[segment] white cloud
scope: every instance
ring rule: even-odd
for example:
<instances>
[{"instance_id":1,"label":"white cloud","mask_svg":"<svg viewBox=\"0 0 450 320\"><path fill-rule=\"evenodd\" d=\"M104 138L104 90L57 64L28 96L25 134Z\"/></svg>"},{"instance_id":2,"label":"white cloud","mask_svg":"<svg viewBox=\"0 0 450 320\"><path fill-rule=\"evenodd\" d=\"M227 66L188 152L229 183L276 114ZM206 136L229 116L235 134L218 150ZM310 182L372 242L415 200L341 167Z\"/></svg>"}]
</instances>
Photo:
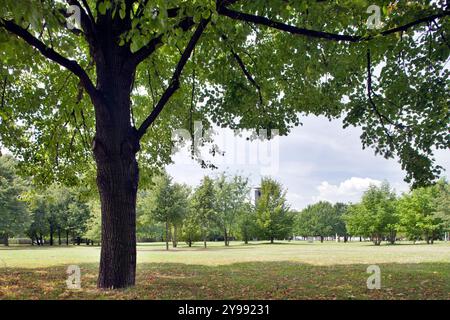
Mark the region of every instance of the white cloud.
<instances>
[{"instance_id":1,"label":"white cloud","mask_svg":"<svg viewBox=\"0 0 450 320\"><path fill-rule=\"evenodd\" d=\"M368 189L370 185L374 185L379 186L382 182L379 180L368 178L353 177L342 182L338 185L333 185L326 181L322 182L317 188L320 195L313 197L314 201L329 201L333 203L338 202L353 202L358 200L364 192Z\"/></svg>"}]
</instances>

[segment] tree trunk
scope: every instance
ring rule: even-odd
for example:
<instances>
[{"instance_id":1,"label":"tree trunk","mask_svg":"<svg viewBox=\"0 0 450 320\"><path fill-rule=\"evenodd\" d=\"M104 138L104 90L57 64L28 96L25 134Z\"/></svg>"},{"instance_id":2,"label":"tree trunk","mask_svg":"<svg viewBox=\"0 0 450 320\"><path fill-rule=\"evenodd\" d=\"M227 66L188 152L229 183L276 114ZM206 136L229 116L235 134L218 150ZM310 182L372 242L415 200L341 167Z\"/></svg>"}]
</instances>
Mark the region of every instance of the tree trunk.
<instances>
[{"instance_id":1,"label":"tree trunk","mask_svg":"<svg viewBox=\"0 0 450 320\"><path fill-rule=\"evenodd\" d=\"M169 225L167 220L166 219L165 228L165 235L166 249L168 252L169 248Z\"/></svg>"},{"instance_id":2,"label":"tree trunk","mask_svg":"<svg viewBox=\"0 0 450 320\"><path fill-rule=\"evenodd\" d=\"M58 232L57 230L58 236L58 244L60 247L62 243L61 238L61 230L58 226Z\"/></svg>"},{"instance_id":3,"label":"tree trunk","mask_svg":"<svg viewBox=\"0 0 450 320\"><path fill-rule=\"evenodd\" d=\"M175 224L174 223L173 234L172 240L173 248L177 248L177 228Z\"/></svg>"},{"instance_id":4,"label":"tree trunk","mask_svg":"<svg viewBox=\"0 0 450 320\"><path fill-rule=\"evenodd\" d=\"M225 227L224 232L224 238L225 246L228 246L229 245L228 241L228 237L227 230Z\"/></svg>"},{"instance_id":5,"label":"tree trunk","mask_svg":"<svg viewBox=\"0 0 450 320\"><path fill-rule=\"evenodd\" d=\"M54 228L53 230L53 225L54 224L50 223L50 246L53 246L54 243L53 238Z\"/></svg>"},{"instance_id":6,"label":"tree trunk","mask_svg":"<svg viewBox=\"0 0 450 320\"><path fill-rule=\"evenodd\" d=\"M322 236L320 236L320 242L323 243L324 241L324 237Z\"/></svg>"},{"instance_id":7,"label":"tree trunk","mask_svg":"<svg viewBox=\"0 0 450 320\"><path fill-rule=\"evenodd\" d=\"M270 240L271 244L275 243L274 242L274 237L271 237Z\"/></svg>"},{"instance_id":8,"label":"tree trunk","mask_svg":"<svg viewBox=\"0 0 450 320\"><path fill-rule=\"evenodd\" d=\"M69 244L69 232L70 231L66 230L66 246L70 245Z\"/></svg>"},{"instance_id":9,"label":"tree trunk","mask_svg":"<svg viewBox=\"0 0 450 320\"><path fill-rule=\"evenodd\" d=\"M135 285L136 261L136 200L139 178L139 172L135 154L140 150L137 129L131 125L131 101L130 96L134 79L134 68L130 67L126 62L128 58L127 49L116 45L109 36L113 30L109 29L101 29L105 36L101 39L102 53L96 56L97 78L97 89L101 94L93 100L96 116L96 132L93 147L93 151L97 167L97 184L100 194L102 217L101 255L99 275L97 286L104 289L112 289L129 287Z\"/></svg>"},{"instance_id":10,"label":"tree trunk","mask_svg":"<svg viewBox=\"0 0 450 320\"><path fill-rule=\"evenodd\" d=\"M9 238L8 234L4 234L2 238L4 239L2 239L3 241L3 245L5 246L9 246Z\"/></svg>"}]
</instances>

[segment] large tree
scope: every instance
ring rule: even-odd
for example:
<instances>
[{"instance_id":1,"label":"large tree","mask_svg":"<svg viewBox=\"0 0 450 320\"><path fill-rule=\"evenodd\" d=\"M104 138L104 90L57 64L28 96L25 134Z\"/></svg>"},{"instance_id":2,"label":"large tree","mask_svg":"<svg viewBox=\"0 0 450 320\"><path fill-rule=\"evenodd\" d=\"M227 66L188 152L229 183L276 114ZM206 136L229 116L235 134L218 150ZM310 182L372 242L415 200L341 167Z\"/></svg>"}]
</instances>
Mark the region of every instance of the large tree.
<instances>
[{"instance_id":1,"label":"large tree","mask_svg":"<svg viewBox=\"0 0 450 320\"><path fill-rule=\"evenodd\" d=\"M82 176L77 171L90 169L90 139L97 169L97 182L102 206L102 245L98 286L102 288L119 288L135 284L136 256L136 197L139 179L137 156L140 149L141 167L169 162L171 150L170 132L174 128L192 128L193 120L202 120L206 128L211 122L233 128L278 129L282 135L299 123L299 114L321 114L331 118L345 114L345 125L361 125L363 146L375 146L376 152L388 157L398 156L407 174L407 180L424 185L436 177L440 171L431 158L433 147L447 147L448 88L446 82L449 71L443 68L448 55L448 9L446 0L428 1L350 0L330 1L308 0L297 1L195 0L64 0L0 0L1 141L27 164L26 169L48 179L63 176L74 181ZM383 9L381 29L367 30L367 7L375 2ZM70 5L75 17L68 26L66 5ZM381 74L373 74L375 66L380 66Z\"/></svg>"}]
</instances>

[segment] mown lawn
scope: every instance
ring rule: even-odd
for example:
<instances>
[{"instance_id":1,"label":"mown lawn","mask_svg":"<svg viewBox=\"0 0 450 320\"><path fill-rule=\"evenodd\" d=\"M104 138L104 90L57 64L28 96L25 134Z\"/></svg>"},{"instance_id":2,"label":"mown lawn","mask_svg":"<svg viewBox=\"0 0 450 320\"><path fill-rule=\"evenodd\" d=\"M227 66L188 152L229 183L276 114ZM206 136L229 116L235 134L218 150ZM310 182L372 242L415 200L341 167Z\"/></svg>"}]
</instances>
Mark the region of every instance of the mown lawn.
<instances>
[{"instance_id":1,"label":"mown lawn","mask_svg":"<svg viewBox=\"0 0 450 320\"><path fill-rule=\"evenodd\" d=\"M138 263L137 284L134 288L116 291L98 291L95 286L100 248L96 247L18 247L0 248L0 299L445 299L450 300L450 244L438 243L434 245L416 244L403 244L377 247L367 243L327 243L285 242L272 245L261 243L246 245L234 242L230 248L224 248L222 243L210 243L208 249L203 249L200 244L192 248L182 247L165 252L163 244L142 244L138 246ZM65 283L67 267L73 264L80 265L82 272L82 290L68 290ZM365 270L374 263L381 268L381 290L367 290L366 281L369 275Z\"/></svg>"}]
</instances>

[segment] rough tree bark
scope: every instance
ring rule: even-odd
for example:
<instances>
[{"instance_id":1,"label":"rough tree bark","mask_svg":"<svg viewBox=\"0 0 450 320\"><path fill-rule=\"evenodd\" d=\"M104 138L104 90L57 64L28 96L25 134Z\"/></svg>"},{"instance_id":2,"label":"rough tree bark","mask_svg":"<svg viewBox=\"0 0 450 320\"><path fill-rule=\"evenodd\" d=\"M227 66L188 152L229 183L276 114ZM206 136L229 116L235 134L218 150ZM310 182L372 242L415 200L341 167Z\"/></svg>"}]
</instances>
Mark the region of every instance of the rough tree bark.
<instances>
[{"instance_id":1,"label":"rough tree bark","mask_svg":"<svg viewBox=\"0 0 450 320\"><path fill-rule=\"evenodd\" d=\"M124 288L135 284L136 260L136 200L139 176L136 154L139 150L139 140L136 129L131 125L130 113L131 103L130 97L134 78L134 69L128 67L126 61L129 57L125 50L117 45L108 35L101 41L102 53L95 56L97 69L97 89L100 94L100 98L94 101L96 113L96 134L93 145L93 150L97 166L97 182L101 203L102 219L101 258L98 282L98 287L106 289ZM103 34L107 35L112 31L104 29Z\"/></svg>"}]
</instances>

